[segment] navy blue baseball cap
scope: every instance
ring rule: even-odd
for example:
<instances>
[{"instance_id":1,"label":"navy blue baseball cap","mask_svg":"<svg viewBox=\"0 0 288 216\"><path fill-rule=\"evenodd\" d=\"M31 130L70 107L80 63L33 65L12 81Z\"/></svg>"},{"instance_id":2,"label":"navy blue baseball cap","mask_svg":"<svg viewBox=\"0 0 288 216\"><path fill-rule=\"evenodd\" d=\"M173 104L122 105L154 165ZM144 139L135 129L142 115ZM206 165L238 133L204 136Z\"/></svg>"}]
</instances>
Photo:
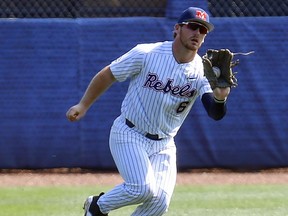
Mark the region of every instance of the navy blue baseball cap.
<instances>
[{"instance_id":1,"label":"navy blue baseball cap","mask_svg":"<svg viewBox=\"0 0 288 216\"><path fill-rule=\"evenodd\" d=\"M204 26L208 29L209 32L213 30L214 29L214 25L213 24L209 22L209 15L203 9L195 7L189 7L188 9L184 10L180 17L179 18L177 23L180 24L192 22L195 22L200 24Z\"/></svg>"}]
</instances>

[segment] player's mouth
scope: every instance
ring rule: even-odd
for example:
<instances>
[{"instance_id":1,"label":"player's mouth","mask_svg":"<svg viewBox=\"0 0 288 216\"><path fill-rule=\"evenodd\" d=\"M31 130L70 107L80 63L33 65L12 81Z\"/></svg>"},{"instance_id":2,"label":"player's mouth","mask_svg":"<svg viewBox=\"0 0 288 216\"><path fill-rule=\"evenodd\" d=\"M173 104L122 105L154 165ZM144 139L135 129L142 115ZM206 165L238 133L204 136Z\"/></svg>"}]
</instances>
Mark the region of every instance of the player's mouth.
<instances>
[{"instance_id":1,"label":"player's mouth","mask_svg":"<svg viewBox=\"0 0 288 216\"><path fill-rule=\"evenodd\" d=\"M198 44L199 42L200 41L196 38L192 38L191 41L191 42L196 43Z\"/></svg>"}]
</instances>

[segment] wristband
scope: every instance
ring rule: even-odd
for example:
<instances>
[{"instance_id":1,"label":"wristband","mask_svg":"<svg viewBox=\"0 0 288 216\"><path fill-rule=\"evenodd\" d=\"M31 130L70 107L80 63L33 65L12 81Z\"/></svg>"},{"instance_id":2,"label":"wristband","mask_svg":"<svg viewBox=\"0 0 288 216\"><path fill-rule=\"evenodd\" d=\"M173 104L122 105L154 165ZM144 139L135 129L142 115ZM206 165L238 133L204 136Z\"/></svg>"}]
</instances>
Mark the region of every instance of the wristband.
<instances>
[{"instance_id":1,"label":"wristband","mask_svg":"<svg viewBox=\"0 0 288 216\"><path fill-rule=\"evenodd\" d=\"M220 100L215 97L214 96L214 101L217 103L225 103L226 101L226 99L222 100Z\"/></svg>"}]
</instances>

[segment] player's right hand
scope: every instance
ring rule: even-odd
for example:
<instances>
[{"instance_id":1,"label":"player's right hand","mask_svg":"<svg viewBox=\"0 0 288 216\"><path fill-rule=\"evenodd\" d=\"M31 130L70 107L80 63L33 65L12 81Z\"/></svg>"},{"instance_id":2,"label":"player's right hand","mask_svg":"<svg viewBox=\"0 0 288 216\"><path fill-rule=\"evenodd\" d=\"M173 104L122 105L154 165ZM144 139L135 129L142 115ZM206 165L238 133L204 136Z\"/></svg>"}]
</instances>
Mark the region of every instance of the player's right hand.
<instances>
[{"instance_id":1,"label":"player's right hand","mask_svg":"<svg viewBox=\"0 0 288 216\"><path fill-rule=\"evenodd\" d=\"M80 104L78 104L73 106L66 112L66 116L69 121L71 121L71 122L80 120L86 113L87 110Z\"/></svg>"}]
</instances>

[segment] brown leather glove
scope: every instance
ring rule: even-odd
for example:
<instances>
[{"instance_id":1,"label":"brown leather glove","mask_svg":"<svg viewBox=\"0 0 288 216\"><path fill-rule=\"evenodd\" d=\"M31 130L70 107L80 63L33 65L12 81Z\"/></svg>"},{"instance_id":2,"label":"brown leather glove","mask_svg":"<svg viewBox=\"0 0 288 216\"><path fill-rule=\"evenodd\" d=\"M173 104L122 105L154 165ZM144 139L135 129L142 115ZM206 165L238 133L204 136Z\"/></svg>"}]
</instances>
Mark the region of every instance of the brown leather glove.
<instances>
[{"instance_id":1,"label":"brown leather glove","mask_svg":"<svg viewBox=\"0 0 288 216\"><path fill-rule=\"evenodd\" d=\"M211 86L212 89L215 89L217 87L221 88L232 87L236 87L238 83L237 82L235 75L237 73L232 71L232 68L238 64L239 64L239 60L232 62L233 57L233 53L231 52L227 49L221 49L219 50L209 49L203 57L202 57L204 69L204 73ZM221 73L219 77L217 77L213 70L213 66L219 68Z\"/></svg>"}]
</instances>

